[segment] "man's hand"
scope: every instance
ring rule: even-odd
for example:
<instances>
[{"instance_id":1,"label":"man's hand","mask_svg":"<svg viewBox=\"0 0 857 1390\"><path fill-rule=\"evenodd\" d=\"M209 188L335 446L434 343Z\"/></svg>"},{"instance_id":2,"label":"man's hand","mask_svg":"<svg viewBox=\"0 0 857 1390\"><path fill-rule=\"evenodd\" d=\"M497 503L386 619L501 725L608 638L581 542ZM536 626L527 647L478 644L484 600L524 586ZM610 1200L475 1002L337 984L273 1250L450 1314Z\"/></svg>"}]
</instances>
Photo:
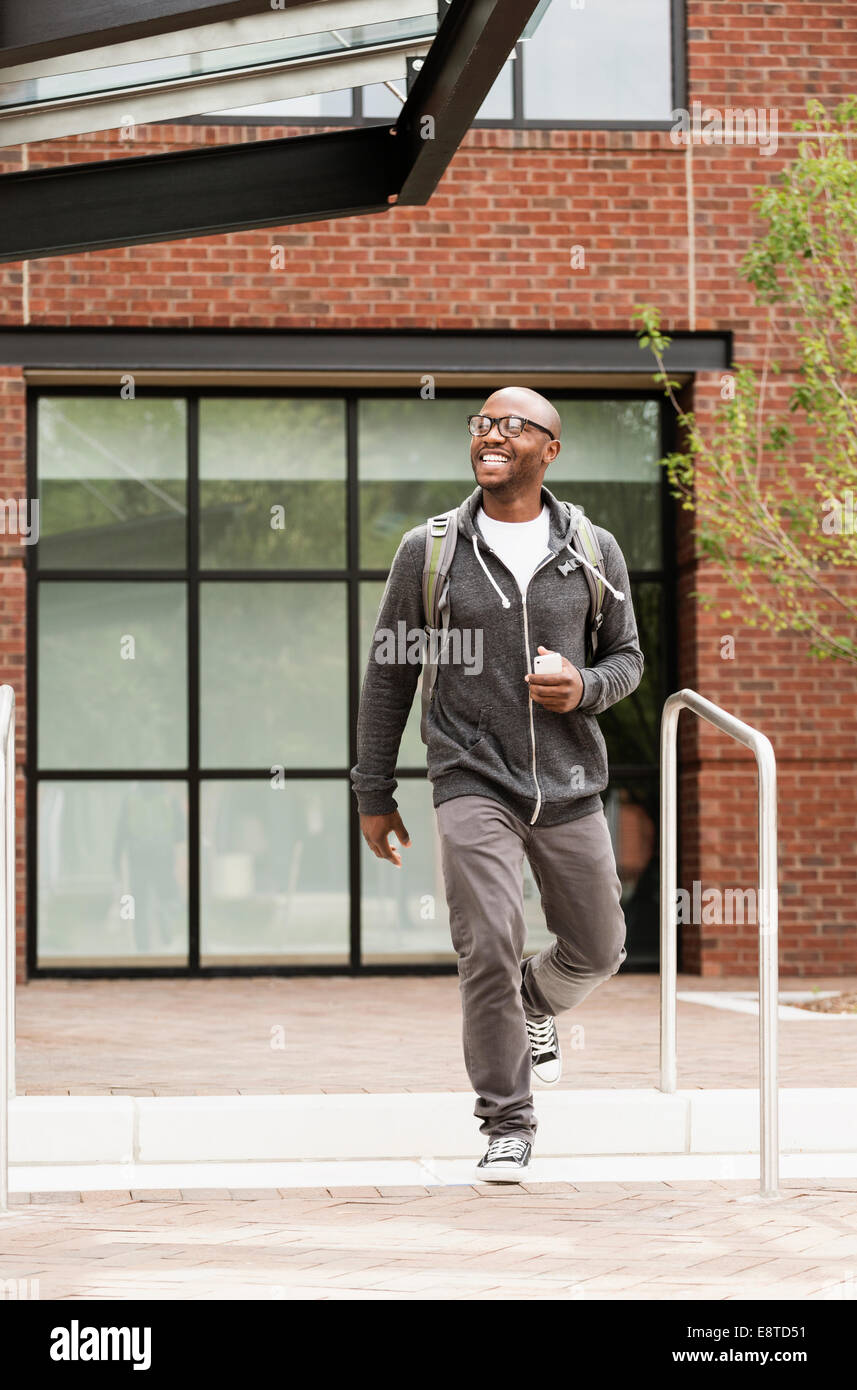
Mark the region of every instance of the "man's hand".
<instances>
[{"instance_id":1,"label":"man's hand","mask_svg":"<svg viewBox=\"0 0 857 1390\"><path fill-rule=\"evenodd\" d=\"M525 676L532 700L555 712L569 712L576 708L582 698L583 692L583 683L579 670L563 656L562 661L562 672L555 674L535 673ZM541 645L537 648L539 654L546 654L551 650Z\"/></svg>"},{"instance_id":2,"label":"man's hand","mask_svg":"<svg viewBox=\"0 0 857 1390\"><path fill-rule=\"evenodd\" d=\"M403 846L410 847L411 841L397 809L389 813L381 815L360 815L360 823L361 831L366 842L376 857L389 860L400 867L402 861L398 850L388 843L388 835L394 831Z\"/></svg>"}]
</instances>

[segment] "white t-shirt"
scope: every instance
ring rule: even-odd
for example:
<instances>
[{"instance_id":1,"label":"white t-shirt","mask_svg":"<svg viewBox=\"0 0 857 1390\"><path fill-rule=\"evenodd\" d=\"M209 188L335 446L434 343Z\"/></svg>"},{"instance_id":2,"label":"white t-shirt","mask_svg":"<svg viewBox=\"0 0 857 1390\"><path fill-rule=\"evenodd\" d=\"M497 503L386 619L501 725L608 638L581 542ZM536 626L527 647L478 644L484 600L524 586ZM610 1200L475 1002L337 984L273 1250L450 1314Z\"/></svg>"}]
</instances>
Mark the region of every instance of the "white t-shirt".
<instances>
[{"instance_id":1,"label":"white t-shirt","mask_svg":"<svg viewBox=\"0 0 857 1390\"><path fill-rule=\"evenodd\" d=\"M475 515L478 527L485 540L514 575L522 595L535 569L548 555L550 530L549 509L545 503L539 516L529 521L518 523L503 522L489 517L481 506Z\"/></svg>"}]
</instances>

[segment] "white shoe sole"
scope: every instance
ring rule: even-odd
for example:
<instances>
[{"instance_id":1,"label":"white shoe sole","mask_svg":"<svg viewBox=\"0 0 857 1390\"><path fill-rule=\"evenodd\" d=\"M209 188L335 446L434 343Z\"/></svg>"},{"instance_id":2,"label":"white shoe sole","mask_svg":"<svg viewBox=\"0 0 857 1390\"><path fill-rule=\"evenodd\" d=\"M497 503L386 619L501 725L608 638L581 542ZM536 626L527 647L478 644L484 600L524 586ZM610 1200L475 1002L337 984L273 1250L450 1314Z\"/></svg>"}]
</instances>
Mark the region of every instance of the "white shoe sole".
<instances>
[{"instance_id":1,"label":"white shoe sole","mask_svg":"<svg viewBox=\"0 0 857 1390\"><path fill-rule=\"evenodd\" d=\"M559 1062L551 1065L558 1067L556 1075L548 1077L541 1074L541 1071L534 1066L532 1070L533 1077L544 1086L551 1086L557 1084L562 1075L561 1058Z\"/></svg>"},{"instance_id":2,"label":"white shoe sole","mask_svg":"<svg viewBox=\"0 0 857 1390\"><path fill-rule=\"evenodd\" d=\"M475 1182L505 1182L510 1183L526 1181L531 1174L530 1167L522 1169L516 1165L510 1165L492 1164L489 1169L474 1169Z\"/></svg>"}]
</instances>

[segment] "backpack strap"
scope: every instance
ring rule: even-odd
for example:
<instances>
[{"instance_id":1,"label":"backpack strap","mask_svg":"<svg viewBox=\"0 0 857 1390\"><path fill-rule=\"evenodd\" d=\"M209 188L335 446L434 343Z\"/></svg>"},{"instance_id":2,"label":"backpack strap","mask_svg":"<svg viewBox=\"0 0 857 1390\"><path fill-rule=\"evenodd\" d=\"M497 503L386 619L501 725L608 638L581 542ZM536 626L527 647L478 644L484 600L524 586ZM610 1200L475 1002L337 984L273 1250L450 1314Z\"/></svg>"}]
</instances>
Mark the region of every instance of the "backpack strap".
<instances>
[{"instance_id":1,"label":"backpack strap","mask_svg":"<svg viewBox=\"0 0 857 1390\"><path fill-rule=\"evenodd\" d=\"M427 519L422 589L425 630L431 644L434 636L434 654L439 655L438 633L445 633L449 625L449 600L447 579L456 547L458 507ZM425 659L421 680L421 698L422 702L421 737L426 742L426 720L434 689L437 673L437 659L432 660L431 645Z\"/></svg>"},{"instance_id":2,"label":"backpack strap","mask_svg":"<svg viewBox=\"0 0 857 1390\"><path fill-rule=\"evenodd\" d=\"M582 569L590 591L590 607L587 640L587 664L592 665L598 648L598 633L603 621L603 605L605 593L605 586L601 579L584 565ZM576 528L571 537L570 546L596 567L603 572L603 557L593 524L583 513L581 509L577 508L578 514Z\"/></svg>"},{"instance_id":3,"label":"backpack strap","mask_svg":"<svg viewBox=\"0 0 857 1390\"><path fill-rule=\"evenodd\" d=\"M457 526L452 524L458 509L454 508L447 512L428 518L426 526L426 538L422 585L424 620L428 627L438 627L445 580L449 571L457 540Z\"/></svg>"}]
</instances>

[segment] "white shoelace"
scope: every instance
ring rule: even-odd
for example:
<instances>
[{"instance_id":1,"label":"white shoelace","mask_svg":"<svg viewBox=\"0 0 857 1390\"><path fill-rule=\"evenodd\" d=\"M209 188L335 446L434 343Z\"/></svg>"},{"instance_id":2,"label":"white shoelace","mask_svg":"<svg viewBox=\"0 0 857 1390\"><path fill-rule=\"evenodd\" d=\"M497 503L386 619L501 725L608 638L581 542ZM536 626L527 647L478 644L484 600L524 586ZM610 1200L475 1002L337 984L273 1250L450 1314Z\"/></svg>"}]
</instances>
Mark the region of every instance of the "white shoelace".
<instances>
[{"instance_id":1,"label":"white shoelace","mask_svg":"<svg viewBox=\"0 0 857 1390\"><path fill-rule=\"evenodd\" d=\"M526 1025L532 1048L540 1054L547 1052L556 1052L556 1040L555 1025L552 1017L547 1016L539 1023L526 1018Z\"/></svg>"},{"instance_id":2,"label":"white shoelace","mask_svg":"<svg viewBox=\"0 0 857 1390\"><path fill-rule=\"evenodd\" d=\"M527 1144L525 1140L513 1137L493 1139L489 1145L487 1155L487 1162L508 1158L521 1159L525 1156Z\"/></svg>"}]
</instances>

